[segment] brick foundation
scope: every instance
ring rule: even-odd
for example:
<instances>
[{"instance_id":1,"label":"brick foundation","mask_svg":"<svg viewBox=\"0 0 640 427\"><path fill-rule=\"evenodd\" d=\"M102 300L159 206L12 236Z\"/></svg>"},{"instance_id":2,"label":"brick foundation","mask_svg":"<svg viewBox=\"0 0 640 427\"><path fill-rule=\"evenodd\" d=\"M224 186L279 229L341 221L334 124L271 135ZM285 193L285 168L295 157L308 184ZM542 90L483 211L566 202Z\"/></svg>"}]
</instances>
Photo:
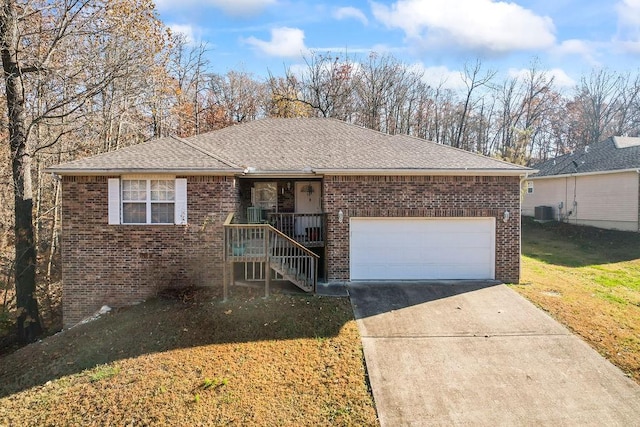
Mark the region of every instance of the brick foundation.
<instances>
[{"instance_id":1,"label":"brick foundation","mask_svg":"<svg viewBox=\"0 0 640 427\"><path fill-rule=\"evenodd\" d=\"M188 225L108 225L107 177L63 177L62 232L63 302L64 326L68 327L98 310L102 305L123 306L138 302L156 294L160 290L167 287L193 285L204 286L221 284L222 274L223 223L228 213L238 211L237 183L234 177L187 177Z\"/></svg>"},{"instance_id":2,"label":"brick foundation","mask_svg":"<svg viewBox=\"0 0 640 427\"><path fill-rule=\"evenodd\" d=\"M496 240L495 269L496 279L506 282L518 282L520 270L520 177L427 176L325 176L323 183L323 209L327 214L327 248L328 280L349 280L349 217L496 217ZM509 210L510 218L506 223L502 221L504 210ZM338 213L342 209L344 217L342 224L338 220Z\"/></svg>"}]
</instances>

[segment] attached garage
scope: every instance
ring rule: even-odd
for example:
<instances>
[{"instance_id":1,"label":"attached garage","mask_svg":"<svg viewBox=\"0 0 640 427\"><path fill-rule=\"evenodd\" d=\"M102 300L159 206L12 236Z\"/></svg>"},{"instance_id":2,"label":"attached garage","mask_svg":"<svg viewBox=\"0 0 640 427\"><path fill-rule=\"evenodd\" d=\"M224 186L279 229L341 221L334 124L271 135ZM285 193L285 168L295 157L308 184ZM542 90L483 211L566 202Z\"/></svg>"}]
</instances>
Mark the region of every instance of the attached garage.
<instances>
[{"instance_id":1,"label":"attached garage","mask_svg":"<svg viewBox=\"0 0 640 427\"><path fill-rule=\"evenodd\" d=\"M350 280L427 280L450 279L495 279L495 218L350 218Z\"/></svg>"}]
</instances>

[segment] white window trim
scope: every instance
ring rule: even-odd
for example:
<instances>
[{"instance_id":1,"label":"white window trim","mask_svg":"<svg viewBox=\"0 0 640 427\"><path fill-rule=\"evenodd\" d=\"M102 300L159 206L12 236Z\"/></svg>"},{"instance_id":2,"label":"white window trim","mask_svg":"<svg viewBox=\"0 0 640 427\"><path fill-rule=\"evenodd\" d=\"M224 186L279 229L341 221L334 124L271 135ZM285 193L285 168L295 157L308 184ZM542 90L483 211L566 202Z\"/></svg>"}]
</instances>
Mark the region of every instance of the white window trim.
<instances>
[{"instance_id":1,"label":"white window trim","mask_svg":"<svg viewBox=\"0 0 640 427\"><path fill-rule=\"evenodd\" d=\"M187 179L164 176L123 176L120 178L108 178L108 224L113 225L186 225L188 220L187 215ZM146 200L148 222L144 223L124 223L122 220L122 204L121 181L130 179L135 180L174 180L174 202L175 210L173 223L151 223L150 206L150 184L148 181L147 190L147 202Z\"/></svg>"},{"instance_id":2,"label":"white window trim","mask_svg":"<svg viewBox=\"0 0 640 427\"><path fill-rule=\"evenodd\" d=\"M533 181L527 181L527 194L533 194L534 192L534 185Z\"/></svg>"}]
</instances>

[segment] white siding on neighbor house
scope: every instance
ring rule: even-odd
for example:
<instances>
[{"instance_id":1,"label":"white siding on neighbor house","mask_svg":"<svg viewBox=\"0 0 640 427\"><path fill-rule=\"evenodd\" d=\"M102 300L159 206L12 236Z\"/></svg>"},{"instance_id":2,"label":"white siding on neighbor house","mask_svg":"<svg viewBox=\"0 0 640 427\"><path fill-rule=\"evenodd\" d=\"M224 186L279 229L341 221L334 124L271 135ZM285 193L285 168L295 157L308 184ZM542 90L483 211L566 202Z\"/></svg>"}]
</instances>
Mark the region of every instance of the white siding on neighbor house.
<instances>
[{"instance_id":1,"label":"white siding on neighbor house","mask_svg":"<svg viewBox=\"0 0 640 427\"><path fill-rule=\"evenodd\" d=\"M564 206L561 212L564 217L570 210L572 214L566 217L566 221L576 224L631 231L640 231L639 217L640 177L637 171L587 175L540 178L531 180L534 186L533 193L526 193L526 185L522 206L522 213L526 216L534 216L536 206L549 206L553 208L554 219L559 219L559 205L561 201Z\"/></svg>"}]
</instances>

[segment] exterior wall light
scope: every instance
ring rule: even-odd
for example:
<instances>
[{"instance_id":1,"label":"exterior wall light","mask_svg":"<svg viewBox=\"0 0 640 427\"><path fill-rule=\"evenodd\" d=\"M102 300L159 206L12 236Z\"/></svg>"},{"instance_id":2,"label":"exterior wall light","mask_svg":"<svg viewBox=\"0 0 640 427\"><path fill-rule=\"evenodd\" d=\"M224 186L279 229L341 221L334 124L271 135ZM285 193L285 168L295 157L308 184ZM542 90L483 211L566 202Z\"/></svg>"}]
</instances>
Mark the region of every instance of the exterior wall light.
<instances>
[{"instance_id":1,"label":"exterior wall light","mask_svg":"<svg viewBox=\"0 0 640 427\"><path fill-rule=\"evenodd\" d=\"M503 214L503 222L505 222L505 223L509 220L510 214L511 213L507 210L505 210Z\"/></svg>"},{"instance_id":2,"label":"exterior wall light","mask_svg":"<svg viewBox=\"0 0 640 427\"><path fill-rule=\"evenodd\" d=\"M338 213L338 221L339 223L343 223L343 221L344 215L342 210L341 209Z\"/></svg>"}]
</instances>

